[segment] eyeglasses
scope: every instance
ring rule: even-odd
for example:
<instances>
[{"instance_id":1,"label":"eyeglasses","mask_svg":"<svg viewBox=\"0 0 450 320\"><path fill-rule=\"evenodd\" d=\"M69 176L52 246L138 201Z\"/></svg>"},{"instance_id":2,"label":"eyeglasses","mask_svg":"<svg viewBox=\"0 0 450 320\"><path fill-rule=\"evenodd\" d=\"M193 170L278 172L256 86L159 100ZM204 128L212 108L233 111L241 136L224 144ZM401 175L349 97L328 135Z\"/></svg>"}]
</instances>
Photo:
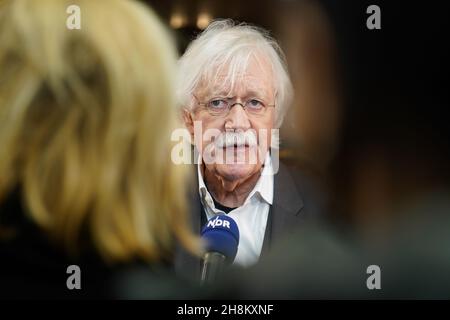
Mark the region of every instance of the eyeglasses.
<instances>
[{"instance_id":1,"label":"eyeglasses","mask_svg":"<svg viewBox=\"0 0 450 320\"><path fill-rule=\"evenodd\" d=\"M211 115L216 116L220 116L224 117L228 115L232 107L236 105L240 105L249 115L261 116L265 114L266 110L270 107L275 107L274 104L269 105L265 103L259 99L253 98L247 100L243 103L236 102L236 99L219 97L213 98L207 102L201 103L194 94L194 98L198 101L198 105L203 106Z\"/></svg>"}]
</instances>

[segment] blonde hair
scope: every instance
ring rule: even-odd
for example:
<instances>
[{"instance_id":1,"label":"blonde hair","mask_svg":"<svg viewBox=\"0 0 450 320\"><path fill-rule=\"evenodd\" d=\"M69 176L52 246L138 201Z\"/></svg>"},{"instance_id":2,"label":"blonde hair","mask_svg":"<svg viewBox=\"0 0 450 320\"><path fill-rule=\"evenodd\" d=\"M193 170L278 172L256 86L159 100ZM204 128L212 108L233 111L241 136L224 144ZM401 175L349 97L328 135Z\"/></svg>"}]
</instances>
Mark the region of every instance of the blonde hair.
<instances>
[{"instance_id":1,"label":"blonde hair","mask_svg":"<svg viewBox=\"0 0 450 320\"><path fill-rule=\"evenodd\" d=\"M7 0L0 3L0 201L4 200L15 188L20 188L26 214L56 240L64 243L70 252L78 252L83 228L88 230L93 244L104 259L110 261L121 261L139 257L152 261L160 259L171 252L176 238L189 250L196 251L197 245L196 238L186 229L185 170L182 166L174 166L170 160L170 131L177 126L173 83L175 51L166 31L152 11L136 1L116 0L103 1L99 0ZM66 26L68 5L78 5L81 10L81 29L69 30Z\"/></svg>"},{"instance_id":2,"label":"blonde hair","mask_svg":"<svg viewBox=\"0 0 450 320\"><path fill-rule=\"evenodd\" d=\"M203 82L213 87L219 80L225 88L229 85L234 86L237 75L247 68L251 57L256 59L261 58L268 60L273 76L272 82L276 95L275 101L276 109L275 126L280 128L286 113L292 102L293 96L293 88L288 71L285 56L277 42L267 31L261 28L242 23L238 24L231 19L220 19L213 22L191 43L179 61L179 69L177 81L177 95L179 107L184 108L188 107L192 108L192 96L198 88L199 84ZM225 80L216 78L225 67L230 71Z\"/></svg>"}]
</instances>

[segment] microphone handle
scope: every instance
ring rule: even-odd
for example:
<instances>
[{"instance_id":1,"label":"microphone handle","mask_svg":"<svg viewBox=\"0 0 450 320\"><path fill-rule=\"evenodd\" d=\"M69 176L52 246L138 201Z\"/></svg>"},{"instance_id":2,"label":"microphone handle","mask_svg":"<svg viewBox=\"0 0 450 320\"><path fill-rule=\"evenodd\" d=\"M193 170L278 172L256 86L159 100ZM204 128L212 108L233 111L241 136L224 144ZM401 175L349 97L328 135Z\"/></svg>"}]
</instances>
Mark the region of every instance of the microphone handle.
<instances>
[{"instance_id":1,"label":"microphone handle","mask_svg":"<svg viewBox=\"0 0 450 320\"><path fill-rule=\"evenodd\" d=\"M216 252L208 252L204 254L203 265L201 279L201 283L202 285L206 284L209 285L214 283L222 272L224 264L225 264L226 258L223 254Z\"/></svg>"}]
</instances>

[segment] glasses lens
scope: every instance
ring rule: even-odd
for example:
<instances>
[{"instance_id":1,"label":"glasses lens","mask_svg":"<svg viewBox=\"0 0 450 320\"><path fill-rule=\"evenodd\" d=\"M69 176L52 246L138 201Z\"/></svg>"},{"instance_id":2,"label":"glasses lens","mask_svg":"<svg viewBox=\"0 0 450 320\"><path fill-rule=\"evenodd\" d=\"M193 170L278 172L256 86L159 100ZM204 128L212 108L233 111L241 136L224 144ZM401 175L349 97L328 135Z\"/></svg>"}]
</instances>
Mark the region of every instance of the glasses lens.
<instances>
[{"instance_id":1,"label":"glasses lens","mask_svg":"<svg viewBox=\"0 0 450 320\"><path fill-rule=\"evenodd\" d=\"M246 102L245 107L248 113L254 114L256 115L260 115L264 113L266 108L263 102L256 99L251 99Z\"/></svg>"},{"instance_id":2,"label":"glasses lens","mask_svg":"<svg viewBox=\"0 0 450 320\"><path fill-rule=\"evenodd\" d=\"M225 114L228 112L228 106L229 104L227 100L223 99L213 99L209 101L207 105L208 111L212 114L216 115Z\"/></svg>"}]
</instances>

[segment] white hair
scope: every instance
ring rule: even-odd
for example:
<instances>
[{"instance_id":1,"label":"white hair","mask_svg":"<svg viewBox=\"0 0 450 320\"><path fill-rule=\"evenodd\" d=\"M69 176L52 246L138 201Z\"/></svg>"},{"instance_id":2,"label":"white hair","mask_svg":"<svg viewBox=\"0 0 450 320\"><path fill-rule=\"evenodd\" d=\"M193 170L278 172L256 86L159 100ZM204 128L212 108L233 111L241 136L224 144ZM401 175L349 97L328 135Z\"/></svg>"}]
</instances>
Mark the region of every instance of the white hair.
<instances>
[{"instance_id":1,"label":"white hair","mask_svg":"<svg viewBox=\"0 0 450 320\"><path fill-rule=\"evenodd\" d=\"M217 76L223 69L227 68L227 78L219 80L225 85L230 86L232 90L237 80L237 74L243 74L248 65L250 57L254 57L259 62L258 56L268 60L272 73L272 83L276 94L275 99L275 127L280 127L286 112L292 101L293 93L292 84L288 73L285 56L277 42L263 29L245 24L237 24L231 19L213 21L196 39L191 42L186 51L179 61L177 96L180 106L191 109L193 96L201 81L210 85L217 85Z\"/></svg>"}]
</instances>

